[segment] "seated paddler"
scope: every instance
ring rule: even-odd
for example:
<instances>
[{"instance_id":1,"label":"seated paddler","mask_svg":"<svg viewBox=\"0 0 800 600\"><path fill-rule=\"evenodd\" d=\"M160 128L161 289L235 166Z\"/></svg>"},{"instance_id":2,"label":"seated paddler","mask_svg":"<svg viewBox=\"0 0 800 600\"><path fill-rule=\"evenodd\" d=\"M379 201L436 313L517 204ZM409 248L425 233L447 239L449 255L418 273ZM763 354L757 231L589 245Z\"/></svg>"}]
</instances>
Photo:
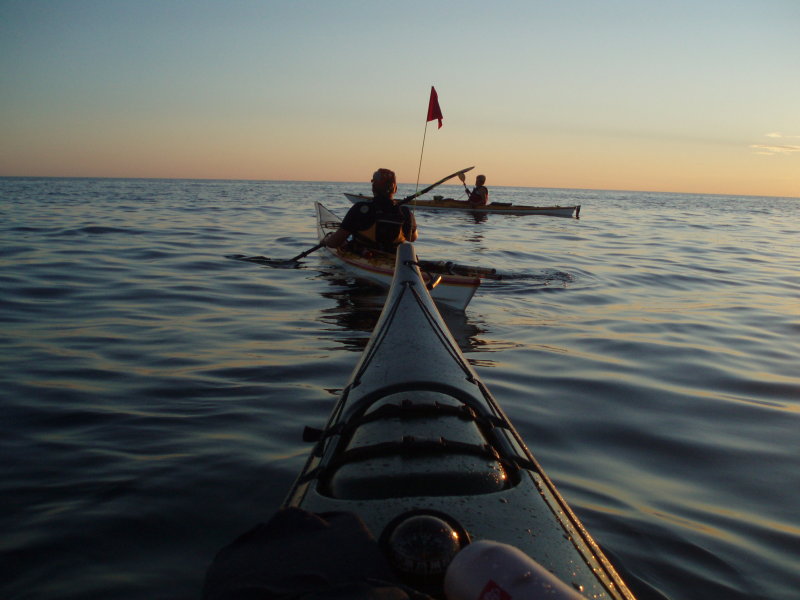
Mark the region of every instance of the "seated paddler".
<instances>
[{"instance_id":1,"label":"seated paddler","mask_svg":"<svg viewBox=\"0 0 800 600\"><path fill-rule=\"evenodd\" d=\"M376 250L391 253L404 241L414 242L418 236L415 218L411 210L406 206L398 204L394 197L397 191L396 173L388 169L380 168L372 175L373 200L355 203L346 214L338 230L328 235L323 242L329 247L337 248L346 245L348 249L362 254Z\"/></svg>"}]
</instances>

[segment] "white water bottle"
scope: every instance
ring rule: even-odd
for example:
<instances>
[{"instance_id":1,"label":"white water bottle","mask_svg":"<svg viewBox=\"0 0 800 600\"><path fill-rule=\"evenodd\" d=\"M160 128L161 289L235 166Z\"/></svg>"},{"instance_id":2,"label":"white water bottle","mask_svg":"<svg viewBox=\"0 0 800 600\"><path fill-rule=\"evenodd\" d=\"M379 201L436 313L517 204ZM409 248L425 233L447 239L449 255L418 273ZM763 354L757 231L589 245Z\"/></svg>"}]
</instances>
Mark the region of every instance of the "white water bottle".
<instances>
[{"instance_id":1,"label":"white water bottle","mask_svg":"<svg viewBox=\"0 0 800 600\"><path fill-rule=\"evenodd\" d=\"M512 546L498 542L483 540L470 544L461 550L453 559L447 569L444 581L444 590L447 600L533 600L537 599L550 600L585 600L585 598L520 550Z\"/></svg>"}]
</instances>

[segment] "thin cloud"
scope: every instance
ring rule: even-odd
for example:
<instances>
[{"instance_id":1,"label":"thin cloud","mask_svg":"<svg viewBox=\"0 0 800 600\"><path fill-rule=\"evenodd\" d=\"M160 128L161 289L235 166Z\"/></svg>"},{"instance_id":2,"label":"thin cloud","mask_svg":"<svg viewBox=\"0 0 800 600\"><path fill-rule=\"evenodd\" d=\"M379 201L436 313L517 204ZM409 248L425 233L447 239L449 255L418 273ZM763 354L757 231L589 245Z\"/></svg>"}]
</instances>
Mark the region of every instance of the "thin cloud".
<instances>
[{"instance_id":1,"label":"thin cloud","mask_svg":"<svg viewBox=\"0 0 800 600\"><path fill-rule=\"evenodd\" d=\"M800 152L800 145L788 144L772 145L774 144L754 144L749 147L753 149L760 155L771 156L779 154L788 154ZM799 135L788 135L778 132L765 133L765 137L775 140L783 140L800 139Z\"/></svg>"},{"instance_id":2,"label":"thin cloud","mask_svg":"<svg viewBox=\"0 0 800 600\"><path fill-rule=\"evenodd\" d=\"M766 155L785 154L797 152L800 152L800 146L796 145L782 145L778 146L770 145L751 145L750 147L756 150L758 154Z\"/></svg>"}]
</instances>

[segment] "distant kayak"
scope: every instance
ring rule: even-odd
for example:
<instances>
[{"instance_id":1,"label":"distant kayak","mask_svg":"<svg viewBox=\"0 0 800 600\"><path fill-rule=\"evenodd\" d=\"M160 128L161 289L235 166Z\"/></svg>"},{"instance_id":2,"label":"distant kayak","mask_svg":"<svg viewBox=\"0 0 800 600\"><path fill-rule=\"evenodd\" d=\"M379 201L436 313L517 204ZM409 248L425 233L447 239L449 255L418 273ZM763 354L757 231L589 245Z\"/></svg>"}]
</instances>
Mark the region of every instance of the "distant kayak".
<instances>
[{"instance_id":1,"label":"distant kayak","mask_svg":"<svg viewBox=\"0 0 800 600\"><path fill-rule=\"evenodd\" d=\"M431 292L434 299L439 303L458 310L464 310L470 301L481 282L481 277L492 275L490 270L479 270L443 262L428 261L423 263L425 279L428 284L441 278ZM374 251L365 256L342 248L328 248L324 249L347 271L353 275L373 282L388 288L392 281L395 265L395 255ZM322 240L326 234L337 230L341 222L337 216L321 204L316 202L318 239Z\"/></svg>"},{"instance_id":2,"label":"distant kayak","mask_svg":"<svg viewBox=\"0 0 800 600\"><path fill-rule=\"evenodd\" d=\"M550 206L542 207L522 205L516 205L511 203L493 202L481 207L473 207L466 202L448 198L437 198L430 200L423 200L415 199L410 205L418 209L445 210L475 213L490 213L524 215L537 215L579 218L581 206ZM351 202L372 202L372 197L357 194L343 193Z\"/></svg>"},{"instance_id":3,"label":"distant kayak","mask_svg":"<svg viewBox=\"0 0 800 600\"><path fill-rule=\"evenodd\" d=\"M455 576L455 584L474 587L471 598L512 598L500 591L502 573L530 560L543 575L552 575L587 598L633 600L633 594L546 475L494 397L461 352L430 297L420 273L413 245L407 242L398 247L393 280L382 314L360 359L336 403L324 429L307 429L306 441L315 441L308 460L283 504L319 514L353 513L363 521L401 581L440 599L442 579L452 560L472 544L510 545L514 550L496 565L478 556ZM539 575L525 567L505 582L520 586ZM492 595L485 593L492 583L497 589ZM535 597L525 593L515 597Z\"/></svg>"}]
</instances>

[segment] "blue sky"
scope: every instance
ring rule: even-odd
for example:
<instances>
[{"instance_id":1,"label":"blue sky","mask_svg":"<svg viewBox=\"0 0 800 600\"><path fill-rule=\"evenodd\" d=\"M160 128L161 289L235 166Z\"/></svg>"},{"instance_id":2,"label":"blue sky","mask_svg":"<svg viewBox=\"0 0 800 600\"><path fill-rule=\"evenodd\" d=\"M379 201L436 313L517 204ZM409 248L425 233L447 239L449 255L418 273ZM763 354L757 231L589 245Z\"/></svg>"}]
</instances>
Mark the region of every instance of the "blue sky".
<instances>
[{"instance_id":1,"label":"blue sky","mask_svg":"<svg viewBox=\"0 0 800 600\"><path fill-rule=\"evenodd\" d=\"M488 175L490 185L624 189L800 196L800 3L795 0L677 2L619 1L396 2L366 1L205 2L0 0L0 175L183 177L365 181L378 165L395 169L403 182L415 181L425 135L421 181L430 181L470 164ZM424 122L430 86L436 85L444 115L442 130Z\"/></svg>"}]
</instances>

